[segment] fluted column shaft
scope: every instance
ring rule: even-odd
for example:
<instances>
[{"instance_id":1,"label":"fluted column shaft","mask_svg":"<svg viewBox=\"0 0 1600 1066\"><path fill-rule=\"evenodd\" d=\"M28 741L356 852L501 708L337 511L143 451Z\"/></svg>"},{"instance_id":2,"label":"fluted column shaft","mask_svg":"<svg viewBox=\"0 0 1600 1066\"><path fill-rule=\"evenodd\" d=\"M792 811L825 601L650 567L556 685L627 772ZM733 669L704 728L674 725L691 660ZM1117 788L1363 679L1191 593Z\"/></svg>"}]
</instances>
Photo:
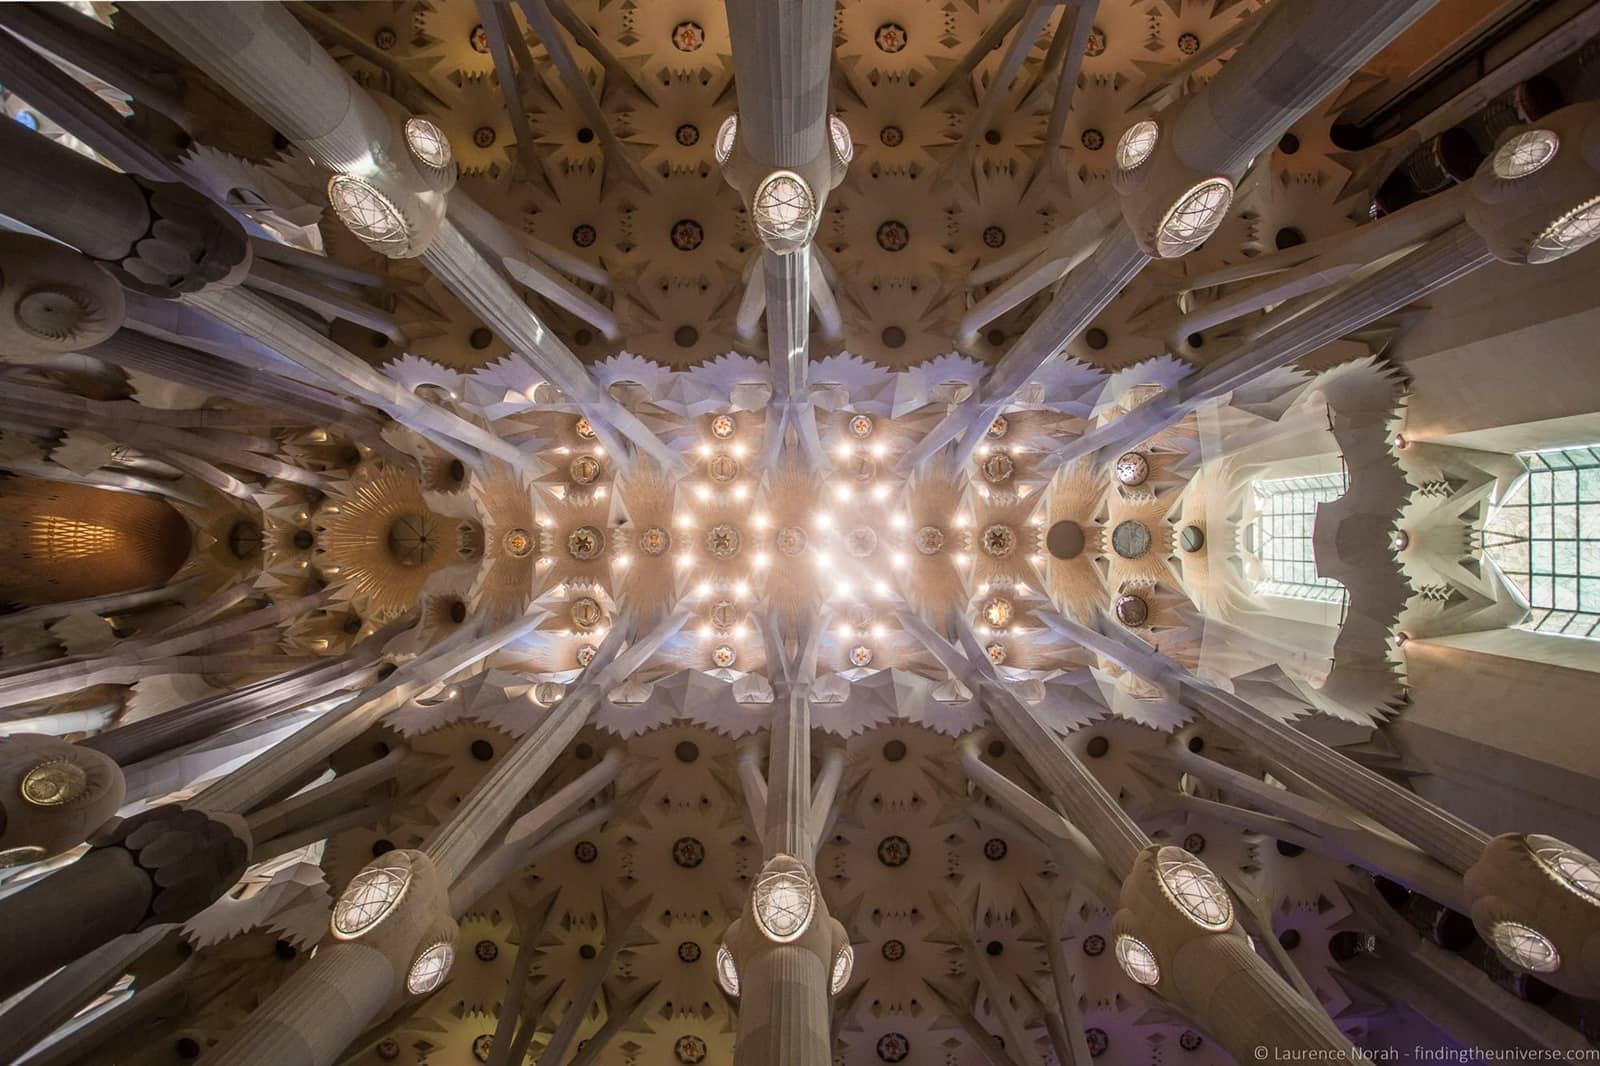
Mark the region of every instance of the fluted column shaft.
<instances>
[{"instance_id":1,"label":"fluted column shaft","mask_svg":"<svg viewBox=\"0 0 1600 1066\"><path fill-rule=\"evenodd\" d=\"M1277 1051L1308 1050L1354 1054L1350 1042L1321 1008L1302 999L1256 953L1244 935L1197 937L1178 951L1170 977L1177 998L1191 1010L1196 1021L1240 1063L1259 1061L1260 1049L1264 1047Z\"/></svg>"},{"instance_id":2,"label":"fluted column shaft","mask_svg":"<svg viewBox=\"0 0 1600 1066\"><path fill-rule=\"evenodd\" d=\"M1177 423L1199 407L1300 358L1448 284L1492 261L1484 240L1462 223L1309 311L1284 322L1243 351L1195 376L1174 391L1103 427L1091 430L1051 454L1050 463L1059 467L1096 452L1112 454L1129 449Z\"/></svg>"},{"instance_id":3,"label":"fluted column shaft","mask_svg":"<svg viewBox=\"0 0 1600 1066\"><path fill-rule=\"evenodd\" d=\"M831 1045L828 965L818 954L796 943L768 947L756 960L743 980L734 1066L831 1066Z\"/></svg>"},{"instance_id":4,"label":"fluted column shaft","mask_svg":"<svg viewBox=\"0 0 1600 1066\"><path fill-rule=\"evenodd\" d=\"M803 685L781 692L771 728L767 793L765 810L766 822L763 840L767 857L780 853L797 857L809 864L811 836L809 821L811 798L809 693Z\"/></svg>"},{"instance_id":5,"label":"fluted column shaft","mask_svg":"<svg viewBox=\"0 0 1600 1066\"><path fill-rule=\"evenodd\" d=\"M374 100L351 79L280 3L144 3L132 14L250 107L272 127L303 148L320 165L341 172L369 171L390 151L390 127Z\"/></svg>"},{"instance_id":6,"label":"fluted column shaft","mask_svg":"<svg viewBox=\"0 0 1600 1066\"><path fill-rule=\"evenodd\" d=\"M795 168L815 158L825 147L828 93L832 51L834 5L826 0L783 0L779 2L732 0L726 5L738 96L741 138L753 159L769 168Z\"/></svg>"},{"instance_id":7,"label":"fluted column shaft","mask_svg":"<svg viewBox=\"0 0 1600 1066\"><path fill-rule=\"evenodd\" d=\"M468 631L447 639L427 653L397 670L390 678L372 687L337 714L326 715L268 750L197 795L188 806L213 811L245 813L295 777L328 756L431 685L488 656L537 627L539 616L525 616L473 641Z\"/></svg>"},{"instance_id":8,"label":"fluted column shaft","mask_svg":"<svg viewBox=\"0 0 1600 1066\"><path fill-rule=\"evenodd\" d=\"M129 178L17 123L0 124L0 211L74 247L95 260L121 260L150 227L150 212L141 188Z\"/></svg>"},{"instance_id":9,"label":"fluted column shaft","mask_svg":"<svg viewBox=\"0 0 1600 1066\"><path fill-rule=\"evenodd\" d=\"M1181 681L1182 696L1205 717L1238 736L1356 810L1395 831L1429 855L1460 873L1466 871L1482 857L1489 836L1417 795L1335 751L1291 725L1282 722L1238 697L1192 679Z\"/></svg>"},{"instance_id":10,"label":"fluted column shaft","mask_svg":"<svg viewBox=\"0 0 1600 1066\"><path fill-rule=\"evenodd\" d=\"M205 1062L219 1066L329 1066L377 1019L392 994L397 978L392 964L382 951L360 942L333 942L322 944L314 957L250 1014L247 1023L234 1031L223 1045L206 1056Z\"/></svg>"},{"instance_id":11,"label":"fluted column shaft","mask_svg":"<svg viewBox=\"0 0 1600 1066\"><path fill-rule=\"evenodd\" d=\"M808 344L810 305L810 255L807 250L782 256L763 248L760 254L767 309L766 314L768 354L774 381L774 401L779 402L807 398Z\"/></svg>"},{"instance_id":12,"label":"fluted column shaft","mask_svg":"<svg viewBox=\"0 0 1600 1066\"><path fill-rule=\"evenodd\" d=\"M7 998L41 977L94 951L111 938L135 929L146 916L154 892L149 874L138 866L129 852L121 849L94 849L77 861L0 901L0 928L3 932L4 949L0 951L0 999Z\"/></svg>"},{"instance_id":13,"label":"fluted column shaft","mask_svg":"<svg viewBox=\"0 0 1600 1066\"><path fill-rule=\"evenodd\" d=\"M1139 852L1151 843L1149 838L1053 730L1036 717L1030 708L1002 686L984 686L984 703L998 726L1025 759L1063 809L1069 822L1080 830L1094 846L1119 881L1127 877Z\"/></svg>"}]
</instances>

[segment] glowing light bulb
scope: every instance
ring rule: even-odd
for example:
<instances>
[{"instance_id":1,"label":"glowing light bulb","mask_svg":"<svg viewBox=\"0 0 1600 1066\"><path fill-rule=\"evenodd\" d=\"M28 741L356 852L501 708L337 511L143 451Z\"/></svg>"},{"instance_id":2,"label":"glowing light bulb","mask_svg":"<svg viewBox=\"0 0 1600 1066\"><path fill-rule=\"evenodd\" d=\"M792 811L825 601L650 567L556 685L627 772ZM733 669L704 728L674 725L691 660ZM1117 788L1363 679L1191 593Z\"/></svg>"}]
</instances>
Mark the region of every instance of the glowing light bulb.
<instances>
[{"instance_id":1,"label":"glowing light bulb","mask_svg":"<svg viewBox=\"0 0 1600 1066\"><path fill-rule=\"evenodd\" d=\"M847 582L841 581L836 584L834 590L835 595L841 598L849 598L852 594L853 590L851 585Z\"/></svg>"},{"instance_id":2,"label":"glowing light bulb","mask_svg":"<svg viewBox=\"0 0 1600 1066\"><path fill-rule=\"evenodd\" d=\"M740 484L733 487L732 494L736 500L744 501L749 495L749 487L744 484Z\"/></svg>"},{"instance_id":3,"label":"glowing light bulb","mask_svg":"<svg viewBox=\"0 0 1600 1066\"><path fill-rule=\"evenodd\" d=\"M752 516L751 520L753 528L763 530L769 527L771 523L771 518L764 512L757 512Z\"/></svg>"},{"instance_id":4,"label":"glowing light bulb","mask_svg":"<svg viewBox=\"0 0 1600 1066\"><path fill-rule=\"evenodd\" d=\"M711 497L711 491L707 485L697 485L694 490L696 497L702 501L707 500Z\"/></svg>"},{"instance_id":5,"label":"glowing light bulb","mask_svg":"<svg viewBox=\"0 0 1600 1066\"><path fill-rule=\"evenodd\" d=\"M733 591L735 598L744 598L748 596L750 592L750 587L748 583L741 581L734 586Z\"/></svg>"},{"instance_id":6,"label":"glowing light bulb","mask_svg":"<svg viewBox=\"0 0 1600 1066\"><path fill-rule=\"evenodd\" d=\"M853 496L853 491L849 486L842 484L836 484L834 487L834 496L840 503L849 502Z\"/></svg>"},{"instance_id":7,"label":"glowing light bulb","mask_svg":"<svg viewBox=\"0 0 1600 1066\"><path fill-rule=\"evenodd\" d=\"M851 444L842 441L835 446L834 452L837 458L842 460L847 459L853 454L853 448Z\"/></svg>"},{"instance_id":8,"label":"glowing light bulb","mask_svg":"<svg viewBox=\"0 0 1600 1066\"><path fill-rule=\"evenodd\" d=\"M854 635L853 628L847 624L842 624L837 627L836 632L839 638L844 639L851 639Z\"/></svg>"},{"instance_id":9,"label":"glowing light bulb","mask_svg":"<svg viewBox=\"0 0 1600 1066\"><path fill-rule=\"evenodd\" d=\"M742 638L746 636L748 632L747 624L739 623L732 629L732 635L736 638Z\"/></svg>"},{"instance_id":10,"label":"glowing light bulb","mask_svg":"<svg viewBox=\"0 0 1600 1066\"><path fill-rule=\"evenodd\" d=\"M591 450L592 454L598 458L604 458L606 454L605 449L599 445L594 445Z\"/></svg>"},{"instance_id":11,"label":"glowing light bulb","mask_svg":"<svg viewBox=\"0 0 1600 1066\"><path fill-rule=\"evenodd\" d=\"M954 561L958 567L966 567L970 562L970 556L965 553L959 553L954 556Z\"/></svg>"},{"instance_id":12,"label":"glowing light bulb","mask_svg":"<svg viewBox=\"0 0 1600 1066\"><path fill-rule=\"evenodd\" d=\"M953 520L953 524L959 528L966 528L972 524L972 518L964 513L956 515Z\"/></svg>"},{"instance_id":13,"label":"glowing light bulb","mask_svg":"<svg viewBox=\"0 0 1600 1066\"><path fill-rule=\"evenodd\" d=\"M874 624L870 631L873 638L882 638L885 634L885 627L880 624Z\"/></svg>"},{"instance_id":14,"label":"glowing light bulb","mask_svg":"<svg viewBox=\"0 0 1600 1066\"><path fill-rule=\"evenodd\" d=\"M735 443L730 449L733 455L737 458L742 459L747 456L749 449L744 443Z\"/></svg>"},{"instance_id":15,"label":"glowing light bulb","mask_svg":"<svg viewBox=\"0 0 1600 1066\"><path fill-rule=\"evenodd\" d=\"M907 527L909 523L908 517L902 513L897 512L890 517L890 522L893 528L899 529L903 529Z\"/></svg>"},{"instance_id":16,"label":"glowing light bulb","mask_svg":"<svg viewBox=\"0 0 1600 1066\"><path fill-rule=\"evenodd\" d=\"M708 623L701 626L699 633L700 639L709 639L714 635L714 631L711 625Z\"/></svg>"},{"instance_id":17,"label":"glowing light bulb","mask_svg":"<svg viewBox=\"0 0 1600 1066\"><path fill-rule=\"evenodd\" d=\"M686 553L675 557L674 563L677 567L682 568L689 566L693 563L693 555Z\"/></svg>"},{"instance_id":18,"label":"glowing light bulb","mask_svg":"<svg viewBox=\"0 0 1600 1066\"><path fill-rule=\"evenodd\" d=\"M872 496L874 500L881 501L887 498L891 490L889 485L881 484L874 487L872 491Z\"/></svg>"},{"instance_id":19,"label":"glowing light bulb","mask_svg":"<svg viewBox=\"0 0 1600 1066\"><path fill-rule=\"evenodd\" d=\"M874 593L881 598L886 598L890 593L889 586L884 582L880 580L874 582L873 589Z\"/></svg>"},{"instance_id":20,"label":"glowing light bulb","mask_svg":"<svg viewBox=\"0 0 1600 1066\"><path fill-rule=\"evenodd\" d=\"M697 599L704 599L710 592L710 587L709 583L702 582L695 588L695 595Z\"/></svg>"},{"instance_id":21,"label":"glowing light bulb","mask_svg":"<svg viewBox=\"0 0 1600 1066\"><path fill-rule=\"evenodd\" d=\"M628 554L624 553L617 556L613 559L613 564L620 568L627 568L631 562L631 558Z\"/></svg>"},{"instance_id":22,"label":"glowing light bulb","mask_svg":"<svg viewBox=\"0 0 1600 1066\"><path fill-rule=\"evenodd\" d=\"M981 457L987 457L994 451L990 445L984 444L977 449L977 454Z\"/></svg>"},{"instance_id":23,"label":"glowing light bulb","mask_svg":"<svg viewBox=\"0 0 1600 1066\"><path fill-rule=\"evenodd\" d=\"M757 552L753 558L753 566L758 569L763 569L770 565L770 556L765 552Z\"/></svg>"},{"instance_id":24,"label":"glowing light bulb","mask_svg":"<svg viewBox=\"0 0 1600 1066\"><path fill-rule=\"evenodd\" d=\"M873 444L869 449L871 455L876 458L881 458L886 454L887 448L883 442L880 441Z\"/></svg>"},{"instance_id":25,"label":"glowing light bulb","mask_svg":"<svg viewBox=\"0 0 1600 1066\"><path fill-rule=\"evenodd\" d=\"M818 552L815 561L817 566L822 569L830 567L832 563L831 554L825 552Z\"/></svg>"},{"instance_id":26,"label":"glowing light bulb","mask_svg":"<svg viewBox=\"0 0 1600 1066\"><path fill-rule=\"evenodd\" d=\"M710 458L714 453L713 446L708 443L701 443L697 449L697 454L703 458Z\"/></svg>"},{"instance_id":27,"label":"glowing light bulb","mask_svg":"<svg viewBox=\"0 0 1600 1066\"><path fill-rule=\"evenodd\" d=\"M830 512L820 512L815 516L814 521L818 528L824 530L832 528L833 520Z\"/></svg>"},{"instance_id":28,"label":"glowing light bulb","mask_svg":"<svg viewBox=\"0 0 1600 1066\"><path fill-rule=\"evenodd\" d=\"M692 529L695 521L693 514L688 512L680 512L674 519L674 524L681 529Z\"/></svg>"},{"instance_id":29,"label":"glowing light bulb","mask_svg":"<svg viewBox=\"0 0 1600 1066\"><path fill-rule=\"evenodd\" d=\"M891 557L891 565L897 569L904 569L908 563L908 558L904 552L894 552Z\"/></svg>"}]
</instances>

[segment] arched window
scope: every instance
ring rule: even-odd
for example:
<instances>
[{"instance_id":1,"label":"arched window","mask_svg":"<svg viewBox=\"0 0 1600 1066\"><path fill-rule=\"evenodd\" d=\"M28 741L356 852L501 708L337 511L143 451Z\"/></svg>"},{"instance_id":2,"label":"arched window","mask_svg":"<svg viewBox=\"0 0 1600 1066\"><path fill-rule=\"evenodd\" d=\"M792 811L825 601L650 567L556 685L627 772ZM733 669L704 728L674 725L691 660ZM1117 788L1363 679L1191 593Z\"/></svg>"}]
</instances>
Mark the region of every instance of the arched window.
<instances>
[{"instance_id":1,"label":"arched window","mask_svg":"<svg viewBox=\"0 0 1600 1066\"><path fill-rule=\"evenodd\" d=\"M1600 640L1600 445L1525 453L1519 456L1529 472L1489 514L1481 538L1482 551L1531 608L1522 629Z\"/></svg>"},{"instance_id":2,"label":"arched window","mask_svg":"<svg viewBox=\"0 0 1600 1066\"><path fill-rule=\"evenodd\" d=\"M1347 591L1337 580L1318 576L1313 546L1313 536L1317 506L1340 498L1347 487L1344 473L1335 473L1259 481L1251 487L1254 518L1244 530L1245 548L1261 562L1261 577L1254 590L1259 594L1343 604Z\"/></svg>"}]
</instances>

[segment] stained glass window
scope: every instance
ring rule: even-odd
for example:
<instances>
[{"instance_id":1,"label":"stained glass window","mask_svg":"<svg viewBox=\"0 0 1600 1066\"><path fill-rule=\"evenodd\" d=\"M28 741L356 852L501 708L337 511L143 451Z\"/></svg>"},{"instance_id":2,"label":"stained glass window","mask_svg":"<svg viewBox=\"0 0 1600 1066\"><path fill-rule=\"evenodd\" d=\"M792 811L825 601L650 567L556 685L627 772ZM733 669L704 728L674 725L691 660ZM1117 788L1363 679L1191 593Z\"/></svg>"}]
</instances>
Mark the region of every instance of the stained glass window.
<instances>
[{"instance_id":1,"label":"stained glass window","mask_svg":"<svg viewBox=\"0 0 1600 1066\"><path fill-rule=\"evenodd\" d=\"M1531 608L1521 628L1576 637L1600 638L1600 444L1586 447L1526 453L1520 456L1529 473L1488 516L1481 538L1482 551Z\"/></svg>"},{"instance_id":2,"label":"stained glass window","mask_svg":"<svg viewBox=\"0 0 1600 1066\"><path fill-rule=\"evenodd\" d=\"M1318 576L1313 547L1313 535L1317 506L1341 498L1347 486L1344 473L1336 473L1256 482L1253 488L1255 519L1245 530L1245 547L1260 559L1265 574L1254 590L1260 594L1344 604L1347 592L1337 580Z\"/></svg>"}]
</instances>

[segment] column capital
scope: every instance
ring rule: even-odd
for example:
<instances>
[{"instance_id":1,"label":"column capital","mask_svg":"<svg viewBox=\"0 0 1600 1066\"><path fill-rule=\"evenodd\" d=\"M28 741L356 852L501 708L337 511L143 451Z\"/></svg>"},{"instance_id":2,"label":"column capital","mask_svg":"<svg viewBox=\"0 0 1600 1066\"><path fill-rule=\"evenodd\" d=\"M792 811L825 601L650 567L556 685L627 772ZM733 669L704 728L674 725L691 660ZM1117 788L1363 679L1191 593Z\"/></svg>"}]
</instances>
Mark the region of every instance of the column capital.
<instances>
[{"instance_id":1,"label":"column capital","mask_svg":"<svg viewBox=\"0 0 1600 1066\"><path fill-rule=\"evenodd\" d=\"M1492 838L1477 863L1462 878L1471 903L1470 915L1481 936L1514 968L1533 974L1549 984L1582 998L1600 998L1600 861L1553 837L1535 834L1510 833Z\"/></svg>"}]
</instances>

